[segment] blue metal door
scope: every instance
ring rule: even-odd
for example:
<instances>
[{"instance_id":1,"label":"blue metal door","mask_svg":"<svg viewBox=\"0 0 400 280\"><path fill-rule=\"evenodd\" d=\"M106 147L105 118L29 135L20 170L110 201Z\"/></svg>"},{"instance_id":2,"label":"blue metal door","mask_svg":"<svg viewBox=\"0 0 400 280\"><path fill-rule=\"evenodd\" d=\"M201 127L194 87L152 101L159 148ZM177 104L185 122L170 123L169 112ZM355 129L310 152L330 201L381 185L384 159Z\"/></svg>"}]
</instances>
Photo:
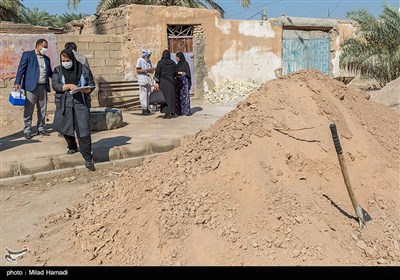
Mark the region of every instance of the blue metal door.
<instances>
[{"instance_id":1,"label":"blue metal door","mask_svg":"<svg viewBox=\"0 0 400 280\"><path fill-rule=\"evenodd\" d=\"M314 31L291 31L293 32L284 34L282 45L283 49L283 63L282 61L283 74L286 74L304 69L316 69L323 73L328 74L329 70L330 40L326 35L309 34ZM293 34L297 34L294 37Z\"/></svg>"}]
</instances>

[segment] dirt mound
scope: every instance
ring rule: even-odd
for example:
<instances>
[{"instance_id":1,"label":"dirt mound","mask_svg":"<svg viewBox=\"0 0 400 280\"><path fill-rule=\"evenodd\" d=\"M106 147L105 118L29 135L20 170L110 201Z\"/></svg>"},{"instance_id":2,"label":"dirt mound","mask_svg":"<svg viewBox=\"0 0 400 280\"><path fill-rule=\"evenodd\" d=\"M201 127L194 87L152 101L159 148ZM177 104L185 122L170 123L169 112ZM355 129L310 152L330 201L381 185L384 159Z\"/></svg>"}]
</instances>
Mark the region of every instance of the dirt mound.
<instances>
[{"instance_id":1,"label":"dirt mound","mask_svg":"<svg viewBox=\"0 0 400 280\"><path fill-rule=\"evenodd\" d=\"M395 80L394 80L389 83L384 87L378 91L371 95L371 99L379 103L392 108L400 110L400 77Z\"/></svg>"},{"instance_id":2,"label":"dirt mound","mask_svg":"<svg viewBox=\"0 0 400 280\"><path fill-rule=\"evenodd\" d=\"M76 255L74 261L66 264L144 265L351 265L400 265L399 177L400 113L367 100L363 93L348 91L343 84L314 71L303 71L267 83L258 91L253 93L211 127L185 139L179 148L144 162L143 166L126 171L116 181L103 181L95 186L82 203L67 211L47 218L46 230L38 236L44 245L38 254L57 265L57 259L49 241L55 232L68 231L67 236L52 243L59 246L64 243L73 244L69 249L64 247L59 262L65 265L67 255ZM344 184L328 125L333 121L337 124L352 184L359 201L373 218L361 232Z\"/></svg>"}]
</instances>

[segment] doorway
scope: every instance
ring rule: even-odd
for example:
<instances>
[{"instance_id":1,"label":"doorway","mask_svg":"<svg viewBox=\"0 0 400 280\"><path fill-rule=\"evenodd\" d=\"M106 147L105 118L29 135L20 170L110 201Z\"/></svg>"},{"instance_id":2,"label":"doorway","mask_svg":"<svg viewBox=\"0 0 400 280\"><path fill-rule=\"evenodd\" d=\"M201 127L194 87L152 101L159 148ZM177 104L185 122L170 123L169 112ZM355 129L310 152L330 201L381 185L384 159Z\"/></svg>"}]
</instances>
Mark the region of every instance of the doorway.
<instances>
[{"instance_id":1,"label":"doorway","mask_svg":"<svg viewBox=\"0 0 400 280\"><path fill-rule=\"evenodd\" d=\"M175 56L177 52L181 52L184 54L185 58L189 65L191 74L192 85L195 85L194 76L194 63L193 40L193 33L194 25L167 25L168 48L171 54L171 59L176 62L176 56ZM191 91L190 89L190 94L193 95L194 91L192 86Z\"/></svg>"},{"instance_id":2,"label":"doorway","mask_svg":"<svg viewBox=\"0 0 400 280\"><path fill-rule=\"evenodd\" d=\"M282 44L283 52L283 73L284 75L304 69L315 69L325 74L329 74L330 42L329 33L319 30L283 30L283 40Z\"/></svg>"}]
</instances>

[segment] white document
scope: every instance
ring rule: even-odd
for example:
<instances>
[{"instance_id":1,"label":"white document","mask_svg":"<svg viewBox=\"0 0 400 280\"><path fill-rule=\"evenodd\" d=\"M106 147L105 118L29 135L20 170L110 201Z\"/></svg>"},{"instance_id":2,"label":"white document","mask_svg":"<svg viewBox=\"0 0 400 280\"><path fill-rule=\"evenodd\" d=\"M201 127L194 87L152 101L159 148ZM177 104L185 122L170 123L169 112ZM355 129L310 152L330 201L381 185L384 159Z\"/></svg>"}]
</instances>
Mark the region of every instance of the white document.
<instances>
[{"instance_id":1,"label":"white document","mask_svg":"<svg viewBox=\"0 0 400 280\"><path fill-rule=\"evenodd\" d=\"M70 91L70 94L74 94L80 92L84 89L91 88L90 86L86 86L82 87L78 87L75 89Z\"/></svg>"}]
</instances>

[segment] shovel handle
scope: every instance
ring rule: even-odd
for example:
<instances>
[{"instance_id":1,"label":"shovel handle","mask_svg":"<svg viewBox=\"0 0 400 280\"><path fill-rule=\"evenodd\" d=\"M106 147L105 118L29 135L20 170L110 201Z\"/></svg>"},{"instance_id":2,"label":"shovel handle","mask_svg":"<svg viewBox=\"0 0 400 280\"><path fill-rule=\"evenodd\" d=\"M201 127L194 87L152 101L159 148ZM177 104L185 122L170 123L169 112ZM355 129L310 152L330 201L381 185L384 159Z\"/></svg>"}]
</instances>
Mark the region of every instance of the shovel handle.
<instances>
[{"instance_id":1,"label":"shovel handle","mask_svg":"<svg viewBox=\"0 0 400 280\"><path fill-rule=\"evenodd\" d=\"M342 153L342 149L339 138L337 131L336 124L334 123L330 125L330 129L332 134L332 137L337 154L341 154Z\"/></svg>"},{"instance_id":2,"label":"shovel handle","mask_svg":"<svg viewBox=\"0 0 400 280\"><path fill-rule=\"evenodd\" d=\"M367 220L371 220L371 219L368 213L363 209L359 205L352 188L345 161L337 130L335 123L334 123L330 125L330 129L332 134L332 137L337 154L342 173L345 184L353 206L357 216L359 220L361 230L364 226Z\"/></svg>"}]
</instances>

